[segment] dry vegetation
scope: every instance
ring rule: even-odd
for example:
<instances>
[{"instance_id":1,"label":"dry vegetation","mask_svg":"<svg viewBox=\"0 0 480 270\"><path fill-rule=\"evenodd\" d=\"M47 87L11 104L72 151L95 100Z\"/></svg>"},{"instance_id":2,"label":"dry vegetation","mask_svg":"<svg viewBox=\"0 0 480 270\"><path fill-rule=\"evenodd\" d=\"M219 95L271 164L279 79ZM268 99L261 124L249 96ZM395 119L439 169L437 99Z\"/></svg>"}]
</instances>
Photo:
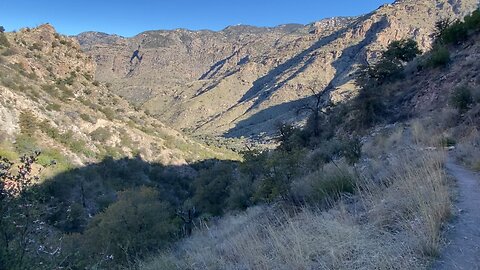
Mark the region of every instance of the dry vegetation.
<instances>
[{"instance_id":1,"label":"dry vegetation","mask_svg":"<svg viewBox=\"0 0 480 270\"><path fill-rule=\"evenodd\" d=\"M376 164L376 168L358 165L356 181L357 195L344 197L327 210L309 207L293 210L278 206L256 206L241 214L228 216L212 226L202 225L196 233L176 246L170 251L140 265L140 269L336 269L426 269L430 259L438 253L441 242L441 228L450 215L451 204L448 183L443 166L446 154L439 151L420 151L408 150L401 154L384 159L371 160L367 162ZM388 142L398 140L400 127L390 135L378 135ZM317 181L323 181L319 174ZM373 154L370 148L365 151Z\"/></svg>"}]
</instances>

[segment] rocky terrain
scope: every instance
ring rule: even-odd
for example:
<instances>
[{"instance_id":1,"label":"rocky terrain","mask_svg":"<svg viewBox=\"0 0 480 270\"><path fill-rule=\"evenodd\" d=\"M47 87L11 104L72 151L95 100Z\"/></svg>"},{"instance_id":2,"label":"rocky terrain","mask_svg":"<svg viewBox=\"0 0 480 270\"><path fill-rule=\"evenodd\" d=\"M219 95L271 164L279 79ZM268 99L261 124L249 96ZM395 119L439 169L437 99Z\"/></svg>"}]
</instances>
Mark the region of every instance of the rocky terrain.
<instances>
[{"instance_id":1,"label":"rocky terrain","mask_svg":"<svg viewBox=\"0 0 480 270\"><path fill-rule=\"evenodd\" d=\"M220 158L233 157L230 151L210 148L188 138L132 106L125 100L110 91L105 83L101 83L93 79L96 67L96 63L81 51L78 42L74 39L59 35L51 25L46 24L33 29L25 28L16 33L5 33L8 43L0 47L0 118L2 122L0 129L2 156L7 149L20 153L46 148L68 157L76 164L82 164L97 160L107 156L115 157L140 155L147 160L160 162L164 164L184 164L189 161L215 157Z\"/></svg>"},{"instance_id":2,"label":"rocky terrain","mask_svg":"<svg viewBox=\"0 0 480 270\"><path fill-rule=\"evenodd\" d=\"M381 50L392 41L410 37L415 39L424 52L431 47L435 23L443 18L461 18L479 6L477 0L415 0L401 0L382 6L374 12L359 17L326 19L307 25L283 25L272 28L260 28L248 26L232 26L218 32L208 31L192 31L181 29L170 31L149 31L130 38L94 32L83 33L76 37L84 51L97 62L96 80L111 84L112 90L138 106L147 110L166 123L196 134L222 135L236 137L270 134L277 122L282 121L302 120L305 116L296 114L298 109L308 103L313 93L323 93L325 103L343 101L355 95L357 89L352 82L353 75L359 66L375 60ZM135 58L130 61L134 51L140 48L141 59Z\"/></svg>"}]
</instances>

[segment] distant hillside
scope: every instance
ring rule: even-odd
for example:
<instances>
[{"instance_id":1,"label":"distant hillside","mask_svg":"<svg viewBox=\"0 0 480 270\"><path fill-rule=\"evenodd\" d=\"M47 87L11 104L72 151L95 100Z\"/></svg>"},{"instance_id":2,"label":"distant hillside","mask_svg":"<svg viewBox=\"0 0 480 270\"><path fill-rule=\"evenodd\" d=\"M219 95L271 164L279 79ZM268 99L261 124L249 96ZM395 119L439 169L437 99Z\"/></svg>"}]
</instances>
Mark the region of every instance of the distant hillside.
<instances>
[{"instance_id":1,"label":"distant hillside","mask_svg":"<svg viewBox=\"0 0 480 270\"><path fill-rule=\"evenodd\" d=\"M308 25L284 25L272 28L260 28L248 26L232 26L218 32L208 31L190 31L181 29L170 31L148 31L131 38L127 38L92 32L80 34L77 38L84 50L97 62L96 77L99 81L110 83L114 92L154 114L167 123L193 133L235 136L254 136L264 133L271 134L276 122L283 121L302 120L304 116L296 114L297 109L305 104L314 91L324 93L325 101L340 102L356 94L356 88L350 81L358 66L372 61L391 41L409 37L413 37L424 51L430 48L435 23L443 18L461 18L478 6L478 0L420 0L414 1L400 0L391 5L385 5L370 14L354 18L337 18L327 19ZM136 57L131 64L130 59L140 45L141 63Z\"/></svg>"},{"instance_id":2,"label":"distant hillside","mask_svg":"<svg viewBox=\"0 0 480 270\"><path fill-rule=\"evenodd\" d=\"M96 65L92 58L82 52L77 40L59 35L52 26L46 24L33 29L23 29L16 33L5 33L6 41L0 48L0 118L2 122L0 128L1 150L19 153L28 152L39 149L50 149L52 156L66 156L76 164L82 164L107 157L140 156L146 160L160 162L164 164L182 164L191 161L213 158L237 158L231 151L207 147L188 138L132 106L126 101L109 90L108 85L94 80L94 76Z\"/></svg>"}]
</instances>

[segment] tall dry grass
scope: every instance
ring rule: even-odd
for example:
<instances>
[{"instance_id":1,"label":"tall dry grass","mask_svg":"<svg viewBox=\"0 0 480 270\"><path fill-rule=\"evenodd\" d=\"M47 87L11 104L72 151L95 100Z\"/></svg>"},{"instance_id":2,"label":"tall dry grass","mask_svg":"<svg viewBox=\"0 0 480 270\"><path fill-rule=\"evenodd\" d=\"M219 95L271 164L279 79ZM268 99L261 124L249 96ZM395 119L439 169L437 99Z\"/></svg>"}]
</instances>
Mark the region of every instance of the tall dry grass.
<instances>
[{"instance_id":1,"label":"tall dry grass","mask_svg":"<svg viewBox=\"0 0 480 270\"><path fill-rule=\"evenodd\" d=\"M361 200L368 211L368 220L377 227L390 232L402 231L411 236L416 241L415 251L426 256L433 256L438 253L441 243L441 228L451 215L451 198L449 184L444 169L444 165L446 156L444 152L438 151L414 151L397 158L391 162L389 176L379 181L373 181L369 179L363 180L359 190Z\"/></svg>"},{"instance_id":2,"label":"tall dry grass","mask_svg":"<svg viewBox=\"0 0 480 270\"><path fill-rule=\"evenodd\" d=\"M441 227L450 214L450 199L447 180L443 171L444 154L439 152L417 152L407 156L397 157L387 169L391 175L381 179L363 179L358 186L359 194L355 202L341 202L328 211L306 208L293 214L272 206L260 206L252 208L242 214L225 217L216 225L199 231L193 236L183 241L170 252L164 253L149 261L140 264L140 269L150 270L157 269L256 269L264 270L275 269L426 269L430 256L437 254L441 240Z\"/></svg>"}]
</instances>

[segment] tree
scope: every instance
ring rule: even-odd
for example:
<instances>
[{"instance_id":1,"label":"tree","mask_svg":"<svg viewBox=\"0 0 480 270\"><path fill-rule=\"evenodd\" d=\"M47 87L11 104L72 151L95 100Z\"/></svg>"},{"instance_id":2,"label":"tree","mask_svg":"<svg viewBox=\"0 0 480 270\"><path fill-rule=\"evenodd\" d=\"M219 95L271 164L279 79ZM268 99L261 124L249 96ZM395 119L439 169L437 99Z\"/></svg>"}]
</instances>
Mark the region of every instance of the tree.
<instances>
[{"instance_id":1,"label":"tree","mask_svg":"<svg viewBox=\"0 0 480 270\"><path fill-rule=\"evenodd\" d=\"M384 60L396 61L400 61L404 63L408 62L414 59L417 55L422 54L418 47L418 45L416 41L412 39L404 39L402 40L394 41L390 43L387 49L382 56Z\"/></svg>"},{"instance_id":2,"label":"tree","mask_svg":"<svg viewBox=\"0 0 480 270\"><path fill-rule=\"evenodd\" d=\"M320 121L321 115L326 115L326 114L323 110L325 106L326 105L324 101L323 94L325 91L323 92L317 91L316 92L314 88L309 88L312 93L312 97L314 98L314 103L312 104L307 104L300 108L297 112L297 113L301 113L303 111L310 111L311 113L312 121L313 127L312 125L313 132L315 137L318 137L320 134ZM330 85L326 87L326 91L333 87Z\"/></svg>"},{"instance_id":3,"label":"tree","mask_svg":"<svg viewBox=\"0 0 480 270\"><path fill-rule=\"evenodd\" d=\"M95 216L88 226L83 236L78 239L78 235L73 235L69 242L72 254L78 253L79 245L78 241L82 241L81 246L81 255L77 262L77 266L83 266L82 269L87 265L91 265L92 258L105 263L105 258L111 258L110 261L115 265L121 264L126 265L133 262L137 257L160 249L176 238L179 226L179 221L169 203L161 200L159 192L152 188L146 187L135 188L118 193L118 200L112 204L103 212ZM100 267L111 268L106 265L102 264Z\"/></svg>"}]
</instances>

